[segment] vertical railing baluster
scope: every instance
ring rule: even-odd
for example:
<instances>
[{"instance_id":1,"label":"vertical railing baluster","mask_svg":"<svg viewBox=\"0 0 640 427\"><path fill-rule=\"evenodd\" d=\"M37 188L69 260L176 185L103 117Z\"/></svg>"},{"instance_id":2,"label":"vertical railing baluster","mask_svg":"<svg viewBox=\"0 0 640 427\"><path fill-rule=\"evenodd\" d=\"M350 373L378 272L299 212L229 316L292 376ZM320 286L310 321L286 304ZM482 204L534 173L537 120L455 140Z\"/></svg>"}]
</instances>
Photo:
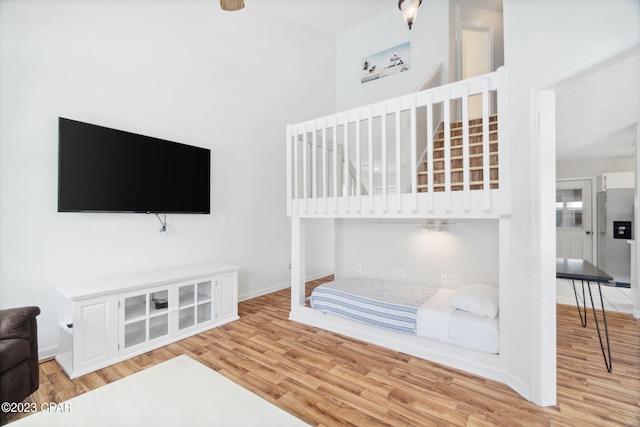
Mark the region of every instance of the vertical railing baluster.
<instances>
[{"instance_id":1,"label":"vertical railing baluster","mask_svg":"<svg viewBox=\"0 0 640 427\"><path fill-rule=\"evenodd\" d=\"M303 160L302 164L303 168L303 198L305 202L305 213L309 212L308 211L308 196L309 192L308 183L308 129L307 125L304 126L303 143Z\"/></svg>"},{"instance_id":2,"label":"vertical railing baluster","mask_svg":"<svg viewBox=\"0 0 640 427\"><path fill-rule=\"evenodd\" d=\"M361 157L361 113L358 111L355 124L356 161L356 189L357 211L359 213L361 212L362 202L362 194Z\"/></svg>"},{"instance_id":3,"label":"vertical railing baluster","mask_svg":"<svg viewBox=\"0 0 640 427\"><path fill-rule=\"evenodd\" d=\"M327 120L325 119L322 125L322 164L323 162L322 171L323 176L322 183L322 193L324 201L324 211L326 214L328 207L327 205L328 201L328 196L327 192L328 182L327 183L328 178L327 149L327 137L326 132L327 124Z\"/></svg>"},{"instance_id":4,"label":"vertical railing baluster","mask_svg":"<svg viewBox=\"0 0 640 427\"><path fill-rule=\"evenodd\" d=\"M412 97L410 111L410 162L409 171L411 178L412 209L415 213L417 210L417 128L416 105L416 101L415 97Z\"/></svg>"},{"instance_id":5,"label":"vertical railing baluster","mask_svg":"<svg viewBox=\"0 0 640 427\"><path fill-rule=\"evenodd\" d=\"M311 169L311 189L310 193L315 213L317 213L318 195L318 188L317 153L317 128L318 122L314 120L312 128L313 129L312 138Z\"/></svg>"},{"instance_id":6,"label":"vertical railing baluster","mask_svg":"<svg viewBox=\"0 0 640 427\"><path fill-rule=\"evenodd\" d=\"M332 170L333 178L333 189L334 209L334 213L337 213L338 209L338 153L337 127L338 127L337 117L333 117L333 145L332 143L333 150L333 172Z\"/></svg>"},{"instance_id":7,"label":"vertical railing baluster","mask_svg":"<svg viewBox=\"0 0 640 427\"><path fill-rule=\"evenodd\" d=\"M482 100L483 120L482 133L483 131L483 163L482 167L483 177L483 191L484 199L483 203L485 211L490 211L491 207L490 182L490 126L489 119L490 115L489 106L489 79L485 78L483 81Z\"/></svg>"},{"instance_id":8,"label":"vertical railing baluster","mask_svg":"<svg viewBox=\"0 0 640 427\"><path fill-rule=\"evenodd\" d=\"M374 181L374 176L373 174L374 170L373 141L373 120L372 111L373 110L369 109L367 118L368 124L367 131L368 129L368 151L369 173L368 175L369 179L368 188L368 192L370 204L370 212L373 213L374 209L375 192Z\"/></svg>"},{"instance_id":9,"label":"vertical railing baluster","mask_svg":"<svg viewBox=\"0 0 640 427\"><path fill-rule=\"evenodd\" d=\"M464 210L468 212L471 208L471 197L470 182L471 176L470 171L469 124L469 88L467 84L463 84L462 105L463 147L463 178L464 206Z\"/></svg>"},{"instance_id":10,"label":"vertical railing baluster","mask_svg":"<svg viewBox=\"0 0 640 427\"><path fill-rule=\"evenodd\" d=\"M400 102L398 101L395 106L395 137L396 159L396 189L397 211L400 212L402 211L401 178L401 136L400 127L401 123L400 116Z\"/></svg>"},{"instance_id":11,"label":"vertical railing baluster","mask_svg":"<svg viewBox=\"0 0 640 427\"><path fill-rule=\"evenodd\" d=\"M430 92L427 97L426 113L427 115L427 180L428 184L427 188L428 196L428 208L432 213L434 209L434 194L435 190L434 181L434 130L433 107L433 96Z\"/></svg>"},{"instance_id":12,"label":"vertical railing baluster","mask_svg":"<svg viewBox=\"0 0 640 427\"><path fill-rule=\"evenodd\" d=\"M452 203L451 200L452 196L451 185L451 125L450 98L450 93L448 87L444 92L444 112L443 116L444 128L444 176L445 180L444 185L444 190L447 195L446 210L450 212Z\"/></svg>"},{"instance_id":13,"label":"vertical railing baluster","mask_svg":"<svg viewBox=\"0 0 640 427\"><path fill-rule=\"evenodd\" d=\"M387 108L388 104L386 103L382 107L381 128L381 162L382 184L383 212L386 213L388 209L388 200L387 177Z\"/></svg>"},{"instance_id":14,"label":"vertical railing baluster","mask_svg":"<svg viewBox=\"0 0 640 427\"><path fill-rule=\"evenodd\" d=\"M349 161L349 144L348 129L349 121L348 116L344 115L344 154L343 165L344 183L345 209L345 213L350 213L350 188L351 184L350 180Z\"/></svg>"}]
</instances>

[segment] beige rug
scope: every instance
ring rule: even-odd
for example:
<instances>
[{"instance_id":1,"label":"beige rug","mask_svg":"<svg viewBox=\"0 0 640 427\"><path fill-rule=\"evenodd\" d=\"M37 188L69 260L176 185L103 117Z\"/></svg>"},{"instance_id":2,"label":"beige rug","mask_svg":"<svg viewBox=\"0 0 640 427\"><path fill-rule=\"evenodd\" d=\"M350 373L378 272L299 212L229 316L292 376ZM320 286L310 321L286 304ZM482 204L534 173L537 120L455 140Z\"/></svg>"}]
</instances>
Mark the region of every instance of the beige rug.
<instances>
[{"instance_id":1,"label":"beige rug","mask_svg":"<svg viewBox=\"0 0 640 427\"><path fill-rule=\"evenodd\" d=\"M16 427L29 426L130 426L134 427L183 426L218 426L231 427L238 426L257 427L309 426L297 418L207 367L185 355L182 355L71 399L58 407L64 412L39 412L9 424Z\"/></svg>"}]
</instances>

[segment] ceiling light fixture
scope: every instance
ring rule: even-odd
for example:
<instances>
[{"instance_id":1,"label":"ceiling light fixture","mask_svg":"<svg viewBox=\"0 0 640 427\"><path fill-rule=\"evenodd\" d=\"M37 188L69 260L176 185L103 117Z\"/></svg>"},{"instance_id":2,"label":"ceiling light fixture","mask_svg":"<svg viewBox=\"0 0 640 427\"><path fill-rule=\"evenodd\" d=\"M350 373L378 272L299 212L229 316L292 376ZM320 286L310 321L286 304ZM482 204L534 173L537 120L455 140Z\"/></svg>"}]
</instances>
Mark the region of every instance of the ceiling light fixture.
<instances>
[{"instance_id":1,"label":"ceiling light fixture","mask_svg":"<svg viewBox=\"0 0 640 427\"><path fill-rule=\"evenodd\" d=\"M236 11L240 10L245 7L244 6L244 0L220 0L220 6L222 10L229 11Z\"/></svg>"},{"instance_id":2,"label":"ceiling light fixture","mask_svg":"<svg viewBox=\"0 0 640 427\"><path fill-rule=\"evenodd\" d=\"M399 0L398 4L398 8L402 11L403 15L404 22L408 24L409 30L411 30L413 22L414 22L417 16L417 9L421 4L422 0Z\"/></svg>"}]
</instances>

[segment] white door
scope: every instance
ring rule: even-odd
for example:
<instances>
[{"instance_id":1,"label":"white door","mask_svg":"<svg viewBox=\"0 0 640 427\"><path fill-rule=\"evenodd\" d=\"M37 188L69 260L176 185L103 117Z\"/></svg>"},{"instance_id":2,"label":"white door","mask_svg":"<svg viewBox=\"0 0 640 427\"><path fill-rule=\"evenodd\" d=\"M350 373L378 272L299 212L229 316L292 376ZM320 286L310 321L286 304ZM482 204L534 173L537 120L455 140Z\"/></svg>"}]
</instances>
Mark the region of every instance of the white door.
<instances>
[{"instance_id":1,"label":"white door","mask_svg":"<svg viewBox=\"0 0 640 427\"><path fill-rule=\"evenodd\" d=\"M459 51L461 67L461 74L462 80L492 72L493 66L493 32L492 28L482 26L462 23L460 31L460 46ZM469 97L469 118L477 118L482 117L482 95L476 95Z\"/></svg>"},{"instance_id":2,"label":"white door","mask_svg":"<svg viewBox=\"0 0 640 427\"><path fill-rule=\"evenodd\" d=\"M592 180L566 180L568 181L557 181L556 190L556 256L562 258L568 258L583 259L593 263L593 241L592 212Z\"/></svg>"}]
</instances>

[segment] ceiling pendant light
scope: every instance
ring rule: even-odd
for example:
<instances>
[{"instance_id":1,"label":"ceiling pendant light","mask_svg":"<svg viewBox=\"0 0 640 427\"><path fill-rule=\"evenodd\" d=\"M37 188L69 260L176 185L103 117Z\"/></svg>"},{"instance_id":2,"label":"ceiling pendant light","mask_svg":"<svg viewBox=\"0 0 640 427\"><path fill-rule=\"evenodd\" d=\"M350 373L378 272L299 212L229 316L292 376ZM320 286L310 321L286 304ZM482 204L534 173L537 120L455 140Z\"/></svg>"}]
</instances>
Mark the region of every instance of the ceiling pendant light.
<instances>
[{"instance_id":1,"label":"ceiling pendant light","mask_svg":"<svg viewBox=\"0 0 640 427\"><path fill-rule=\"evenodd\" d=\"M403 15L404 22L408 24L409 30L411 30L413 22L414 22L417 16L417 9L421 4L422 0L399 0L398 5L399 9L402 11Z\"/></svg>"},{"instance_id":2,"label":"ceiling pendant light","mask_svg":"<svg viewBox=\"0 0 640 427\"><path fill-rule=\"evenodd\" d=\"M222 10L229 11L237 11L243 8L244 8L244 0L220 0L220 6Z\"/></svg>"}]
</instances>

